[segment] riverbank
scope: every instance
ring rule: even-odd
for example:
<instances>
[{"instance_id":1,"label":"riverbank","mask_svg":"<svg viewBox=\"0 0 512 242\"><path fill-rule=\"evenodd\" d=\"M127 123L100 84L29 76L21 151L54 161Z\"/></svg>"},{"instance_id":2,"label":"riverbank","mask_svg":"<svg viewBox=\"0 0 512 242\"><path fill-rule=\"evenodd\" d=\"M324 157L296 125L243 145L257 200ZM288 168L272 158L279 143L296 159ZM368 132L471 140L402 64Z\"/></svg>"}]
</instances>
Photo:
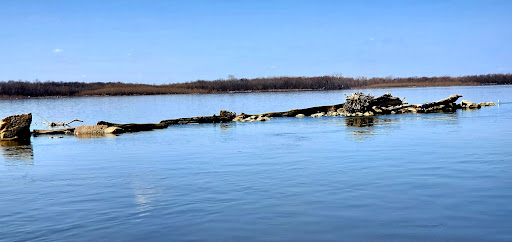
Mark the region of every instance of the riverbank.
<instances>
[{"instance_id":1,"label":"riverbank","mask_svg":"<svg viewBox=\"0 0 512 242\"><path fill-rule=\"evenodd\" d=\"M487 75L480 75L456 77L442 77L370 78L361 77L357 78L334 76L306 77L272 77L248 79L237 79L206 81L200 80L192 82L156 85L125 83L107 83L59 82L30 82L16 81L0 82L0 99L7 99L61 97L108 96L164 95L173 94L210 94L233 93L272 92L343 90L377 88L416 87L459 86L498 85L505 85L512 84L512 74L489 74Z\"/></svg>"},{"instance_id":2,"label":"riverbank","mask_svg":"<svg viewBox=\"0 0 512 242\"><path fill-rule=\"evenodd\" d=\"M373 89L401 88L416 88L435 87L472 86L489 86L508 85L512 84L489 84L467 83L455 83L451 84L447 83L442 85L428 85L420 83L408 83L406 84L373 85L350 89L282 89L262 90L240 91L213 92L205 93L199 93L201 92L193 93L167 93L155 94L151 93L135 94L109 95L111 94L97 95L83 95L61 96L63 95L55 96L27 96L15 95L11 96L7 95L0 95L0 100L32 99L57 98L63 98L86 97L98 97L121 96L140 96L163 95L168 95L209 94L223 94L246 93L252 93L295 92L311 92L331 90L351 90L356 89L360 90Z\"/></svg>"}]
</instances>

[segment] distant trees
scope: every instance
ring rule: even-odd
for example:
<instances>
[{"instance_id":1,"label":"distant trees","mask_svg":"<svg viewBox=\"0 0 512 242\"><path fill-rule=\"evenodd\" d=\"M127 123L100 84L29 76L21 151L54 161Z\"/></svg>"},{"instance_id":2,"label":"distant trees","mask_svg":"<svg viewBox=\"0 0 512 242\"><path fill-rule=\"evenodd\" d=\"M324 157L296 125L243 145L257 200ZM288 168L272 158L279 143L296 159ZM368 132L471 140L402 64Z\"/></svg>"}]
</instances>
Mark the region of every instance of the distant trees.
<instances>
[{"instance_id":1,"label":"distant trees","mask_svg":"<svg viewBox=\"0 0 512 242\"><path fill-rule=\"evenodd\" d=\"M169 85L182 88L191 88L207 90L209 92L249 91L289 90L333 90L368 87L418 86L473 85L512 84L512 74L496 74L454 77L443 76L439 77L418 77L396 78L389 76L383 78L377 77L372 78L362 77L354 78L344 77L340 73L339 75L312 77L274 77L247 79L242 79L230 78L226 80L205 81L201 80L193 82L174 84Z\"/></svg>"},{"instance_id":2,"label":"distant trees","mask_svg":"<svg viewBox=\"0 0 512 242\"><path fill-rule=\"evenodd\" d=\"M416 86L442 86L465 85L485 85L512 84L512 74L499 74L477 75L457 77L442 76L438 77L416 77L394 78L390 76L382 78L378 77L371 78L361 77L356 78L344 77L340 74L327 76L309 77L272 77L248 79L244 78L239 79L232 75L228 75L228 80L221 79L212 81L199 80L192 82L161 85L132 84L119 82L111 83L56 82L52 81L41 82L37 80L33 82L21 81L0 81L0 96L28 96L33 97L56 96L114 95L136 95L169 94L206 93L241 92L283 90L335 90L357 88Z\"/></svg>"}]
</instances>

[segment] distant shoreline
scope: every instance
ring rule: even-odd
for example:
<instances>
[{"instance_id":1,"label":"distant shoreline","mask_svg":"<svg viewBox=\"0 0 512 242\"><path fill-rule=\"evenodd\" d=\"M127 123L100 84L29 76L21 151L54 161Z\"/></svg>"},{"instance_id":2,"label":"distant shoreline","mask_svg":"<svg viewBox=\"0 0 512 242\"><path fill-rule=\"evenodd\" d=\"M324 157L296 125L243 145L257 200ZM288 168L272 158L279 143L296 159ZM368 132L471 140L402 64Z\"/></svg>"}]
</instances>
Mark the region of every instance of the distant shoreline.
<instances>
[{"instance_id":1,"label":"distant shoreline","mask_svg":"<svg viewBox=\"0 0 512 242\"><path fill-rule=\"evenodd\" d=\"M426 86L400 86L372 87L374 86L349 89L286 89L266 90L244 91L215 92L209 93L183 93L161 94L136 94L114 95L83 95L61 96L38 96L34 97L28 96L0 96L0 100L8 100L31 99L60 98L69 98L92 97L119 97L142 96L148 96L171 95L198 95L221 94L228 94L251 93L267 93L290 92L304 92L327 91L356 90L375 89L398 88L413 88L436 87L445 87L458 86L462 87L469 86L489 86L508 85L512 85L512 84L481 84L479 85L448 85Z\"/></svg>"},{"instance_id":2,"label":"distant shoreline","mask_svg":"<svg viewBox=\"0 0 512 242\"><path fill-rule=\"evenodd\" d=\"M206 81L201 80L193 82L158 85L123 83L101 83L65 82L36 82L16 81L0 82L0 99L4 100L13 99L44 98L85 97L126 96L183 94L218 94L241 93L274 92L288 92L365 89L401 88L422 87L467 86L512 85L512 74L489 74L485 75L456 77L420 77L398 78L350 78L338 76L304 77L273 77L249 79L237 79Z\"/></svg>"}]
</instances>

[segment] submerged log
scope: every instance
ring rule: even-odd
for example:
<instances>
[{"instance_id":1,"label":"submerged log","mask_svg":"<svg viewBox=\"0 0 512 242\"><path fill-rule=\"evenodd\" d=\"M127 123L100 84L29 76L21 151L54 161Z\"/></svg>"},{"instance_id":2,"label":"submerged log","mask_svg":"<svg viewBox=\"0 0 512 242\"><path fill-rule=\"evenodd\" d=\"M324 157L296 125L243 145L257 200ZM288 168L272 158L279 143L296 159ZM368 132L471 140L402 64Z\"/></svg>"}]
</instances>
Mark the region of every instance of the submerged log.
<instances>
[{"instance_id":1,"label":"submerged log","mask_svg":"<svg viewBox=\"0 0 512 242\"><path fill-rule=\"evenodd\" d=\"M104 121L99 121L96 125L104 125L107 127L116 127L120 128L125 132L133 132L148 131L156 129L164 129L172 125L188 124L211 123L225 123L232 122L236 115L235 113L224 110L221 110L219 115L205 116L194 117L188 118L183 118L164 120L158 123L154 123L138 124L134 123L126 124L120 124L112 123Z\"/></svg>"},{"instance_id":2,"label":"submerged log","mask_svg":"<svg viewBox=\"0 0 512 242\"><path fill-rule=\"evenodd\" d=\"M325 113L336 110L343 107L343 104L335 104L337 105L319 106L302 109L293 109L288 111L282 112L276 112L260 114L255 116L274 117L296 117L296 116L301 114L307 116L311 116L311 115L324 112Z\"/></svg>"},{"instance_id":3,"label":"submerged log","mask_svg":"<svg viewBox=\"0 0 512 242\"><path fill-rule=\"evenodd\" d=\"M120 128L125 132L133 132L148 131L156 129L163 129L168 127L168 125L160 124L154 124L150 123L144 124L138 124L134 123L126 124L120 124L112 123L104 121L100 121L96 124L99 125L103 125L107 127L115 127Z\"/></svg>"},{"instance_id":4,"label":"submerged log","mask_svg":"<svg viewBox=\"0 0 512 242\"><path fill-rule=\"evenodd\" d=\"M32 132L32 134L36 136L39 135L48 135L65 134L73 134L75 129L76 128L64 128L60 129L56 129L44 130L40 130L34 129Z\"/></svg>"}]
</instances>

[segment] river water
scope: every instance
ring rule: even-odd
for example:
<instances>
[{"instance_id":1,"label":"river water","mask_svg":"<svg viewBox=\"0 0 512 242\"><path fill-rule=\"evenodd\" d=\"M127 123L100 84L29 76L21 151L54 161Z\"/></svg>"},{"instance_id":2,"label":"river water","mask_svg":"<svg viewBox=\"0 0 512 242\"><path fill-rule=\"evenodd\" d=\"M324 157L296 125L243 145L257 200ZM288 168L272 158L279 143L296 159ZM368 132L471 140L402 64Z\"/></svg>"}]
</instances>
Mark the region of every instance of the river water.
<instances>
[{"instance_id":1,"label":"river water","mask_svg":"<svg viewBox=\"0 0 512 242\"><path fill-rule=\"evenodd\" d=\"M512 86L484 86L480 87L447 87L362 90L378 96L389 91L413 104L442 99L452 94L463 94L463 99L478 102L503 100L501 105L472 111L459 110L453 113L391 115L372 118L323 117L319 118L275 118L268 122L171 126L167 129L100 138L66 136L62 138L44 136L34 137L27 143L2 142L0 148L0 241L135 241L139 240L204 241L250 241L383 240L400 241L421 240L512 241L512 102ZM251 93L226 94L63 98L0 100L0 117L21 113L33 112L33 128L42 128L45 121L68 121L77 118L90 125L102 120L121 123L157 122L172 118L210 115L224 109L240 113L261 113L341 103L347 91L318 91L314 92Z\"/></svg>"}]
</instances>

